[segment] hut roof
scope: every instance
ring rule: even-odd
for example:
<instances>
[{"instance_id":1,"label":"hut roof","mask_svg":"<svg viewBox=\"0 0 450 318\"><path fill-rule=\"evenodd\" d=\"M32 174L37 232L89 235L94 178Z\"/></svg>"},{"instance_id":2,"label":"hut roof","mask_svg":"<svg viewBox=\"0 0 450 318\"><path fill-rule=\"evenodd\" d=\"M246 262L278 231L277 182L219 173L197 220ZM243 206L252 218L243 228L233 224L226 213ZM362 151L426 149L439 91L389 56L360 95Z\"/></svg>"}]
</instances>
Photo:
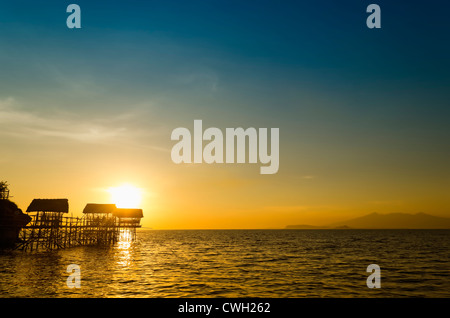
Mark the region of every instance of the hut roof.
<instances>
[{"instance_id":1,"label":"hut roof","mask_svg":"<svg viewBox=\"0 0 450 318\"><path fill-rule=\"evenodd\" d=\"M121 218L141 218L143 217L143 213L142 209L131 209L121 208L117 208L113 214L115 216Z\"/></svg>"},{"instance_id":2,"label":"hut roof","mask_svg":"<svg viewBox=\"0 0 450 318\"><path fill-rule=\"evenodd\" d=\"M67 213L69 209L68 203L68 199L33 199L33 200L27 209L27 212L35 212L39 211L48 212L60 212Z\"/></svg>"},{"instance_id":3,"label":"hut roof","mask_svg":"<svg viewBox=\"0 0 450 318\"><path fill-rule=\"evenodd\" d=\"M116 205L114 204L94 204L90 203L88 204L87 204L83 211L83 213L114 213L116 209Z\"/></svg>"}]
</instances>

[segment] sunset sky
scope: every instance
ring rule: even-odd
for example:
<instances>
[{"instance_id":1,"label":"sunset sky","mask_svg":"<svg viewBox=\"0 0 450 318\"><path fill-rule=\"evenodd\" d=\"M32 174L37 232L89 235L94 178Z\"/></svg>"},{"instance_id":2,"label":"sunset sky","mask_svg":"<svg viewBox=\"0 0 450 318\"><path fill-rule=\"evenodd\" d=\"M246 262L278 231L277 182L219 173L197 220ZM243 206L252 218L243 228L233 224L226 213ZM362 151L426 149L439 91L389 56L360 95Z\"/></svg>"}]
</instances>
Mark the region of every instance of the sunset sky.
<instances>
[{"instance_id":1,"label":"sunset sky","mask_svg":"<svg viewBox=\"0 0 450 318\"><path fill-rule=\"evenodd\" d=\"M8 181L13 199L23 211L34 198L69 198L70 212L79 216L86 203L111 203L109 188L128 183L142 190L143 225L157 229L212 228L281 228L291 224L323 225L374 212L426 213L450 217L450 88L450 25L448 16L450 4L446 1L269 1L85 1L9 1L0 3L0 180ZM260 164L174 164L171 159L171 131L179 126L193 130L194 119L202 119L204 127L280 128L280 166L277 174L265 175L259 173ZM382 29L369 29L366 25L366 6L374 2L381 6ZM76 2L81 8L81 29L67 29L66 6Z\"/></svg>"}]
</instances>

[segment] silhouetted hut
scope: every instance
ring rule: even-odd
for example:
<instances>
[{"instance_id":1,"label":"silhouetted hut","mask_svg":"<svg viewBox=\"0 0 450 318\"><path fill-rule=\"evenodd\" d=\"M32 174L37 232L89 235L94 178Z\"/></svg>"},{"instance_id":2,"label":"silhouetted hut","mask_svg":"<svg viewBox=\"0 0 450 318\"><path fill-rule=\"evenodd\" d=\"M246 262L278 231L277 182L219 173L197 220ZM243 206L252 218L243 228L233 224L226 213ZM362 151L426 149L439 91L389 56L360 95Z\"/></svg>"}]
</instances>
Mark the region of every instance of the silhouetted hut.
<instances>
[{"instance_id":1,"label":"silhouetted hut","mask_svg":"<svg viewBox=\"0 0 450 318\"><path fill-rule=\"evenodd\" d=\"M84 207L83 213L87 221L87 225L95 226L98 225L110 225L108 226L114 225L114 218L113 214L117 209L115 204L97 204L89 203Z\"/></svg>"},{"instance_id":2,"label":"silhouetted hut","mask_svg":"<svg viewBox=\"0 0 450 318\"><path fill-rule=\"evenodd\" d=\"M115 204L96 204L90 203L86 205L83 211L83 213L88 214L107 214L105 215L111 214L117 209Z\"/></svg>"},{"instance_id":3,"label":"silhouetted hut","mask_svg":"<svg viewBox=\"0 0 450 318\"><path fill-rule=\"evenodd\" d=\"M109 245L118 241L133 240L136 238L136 228L140 227L140 220L143 216L142 209L119 209L113 204L87 204L84 209L82 218L62 216L69 211L68 199L34 199L28 207L27 212L31 213L31 222L20 231L20 248L24 250L43 249L51 250L54 249L82 245Z\"/></svg>"},{"instance_id":4,"label":"silhouetted hut","mask_svg":"<svg viewBox=\"0 0 450 318\"><path fill-rule=\"evenodd\" d=\"M29 227L30 233L24 233L24 238L28 237L30 248L33 249L33 243L36 247L41 246L47 249L51 249L63 247L64 243L64 231L60 231L63 224L63 214L69 211L68 199L34 199L28 207L26 212L37 213L30 216L33 218Z\"/></svg>"},{"instance_id":5,"label":"silhouetted hut","mask_svg":"<svg viewBox=\"0 0 450 318\"><path fill-rule=\"evenodd\" d=\"M37 212L36 216L35 225L38 226L42 225L45 226L58 226L62 220L63 213L68 213L69 210L68 199L34 199L28 207L26 212Z\"/></svg>"},{"instance_id":6,"label":"silhouetted hut","mask_svg":"<svg viewBox=\"0 0 450 318\"><path fill-rule=\"evenodd\" d=\"M132 209L122 208L118 208L114 211L113 215L119 219L118 226L121 227L129 227L133 228L140 227L140 221L142 217L143 219L143 213L142 209Z\"/></svg>"},{"instance_id":7,"label":"silhouetted hut","mask_svg":"<svg viewBox=\"0 0 450 318\"><path fill-rule=\"evenodd\" d=\"M83 211L84 217L84 239L87 244L106 244L115 241L117 232L116 225L116 219L113 214L117 208L116 208L115 204L95 204L91 203L86 205Z\"/></svg>"}]
</instances>

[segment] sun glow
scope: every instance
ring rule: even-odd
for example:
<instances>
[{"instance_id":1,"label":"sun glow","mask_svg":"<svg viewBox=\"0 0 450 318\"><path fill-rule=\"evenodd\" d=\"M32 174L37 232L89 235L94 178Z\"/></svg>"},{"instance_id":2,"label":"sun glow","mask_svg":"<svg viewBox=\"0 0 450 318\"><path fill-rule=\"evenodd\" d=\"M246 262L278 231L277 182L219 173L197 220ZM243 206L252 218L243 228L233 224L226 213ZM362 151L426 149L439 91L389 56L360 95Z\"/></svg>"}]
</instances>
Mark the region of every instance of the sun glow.
<instances>
[{"instance_id":1,"label":"sun glow","mask_svg":"<svg viewBox=\"0 0 450 318\"><path fill-rule=\"evenodd\" d=\"M125 184L118 187L112 187L107 190L111 196L111 201L119 208L140 208L142 197L142 190L129 184Z\"/></svg>"}]
</instances>

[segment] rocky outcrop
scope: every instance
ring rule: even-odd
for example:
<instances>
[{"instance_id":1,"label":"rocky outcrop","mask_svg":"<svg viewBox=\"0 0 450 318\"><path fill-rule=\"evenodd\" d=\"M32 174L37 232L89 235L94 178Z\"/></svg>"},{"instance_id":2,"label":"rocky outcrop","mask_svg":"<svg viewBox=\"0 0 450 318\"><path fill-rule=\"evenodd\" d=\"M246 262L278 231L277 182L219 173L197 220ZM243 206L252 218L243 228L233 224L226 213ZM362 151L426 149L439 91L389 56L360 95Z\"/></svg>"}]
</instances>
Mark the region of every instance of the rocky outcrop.
<instances>
[{"instance_id":1,"label":"rocky outcrop","mask_svg":"<svg viewBox=\"0 0 450 318\"><path fill-rule=\"evenodd\" d=\"M25 227L31 220L31 217L23 213L21 209L19 209L15 203L10 201L6 199L0 199L0 248L13 247L18 240L18 236L21 228Z\"/></svg>"}]
</instances>

